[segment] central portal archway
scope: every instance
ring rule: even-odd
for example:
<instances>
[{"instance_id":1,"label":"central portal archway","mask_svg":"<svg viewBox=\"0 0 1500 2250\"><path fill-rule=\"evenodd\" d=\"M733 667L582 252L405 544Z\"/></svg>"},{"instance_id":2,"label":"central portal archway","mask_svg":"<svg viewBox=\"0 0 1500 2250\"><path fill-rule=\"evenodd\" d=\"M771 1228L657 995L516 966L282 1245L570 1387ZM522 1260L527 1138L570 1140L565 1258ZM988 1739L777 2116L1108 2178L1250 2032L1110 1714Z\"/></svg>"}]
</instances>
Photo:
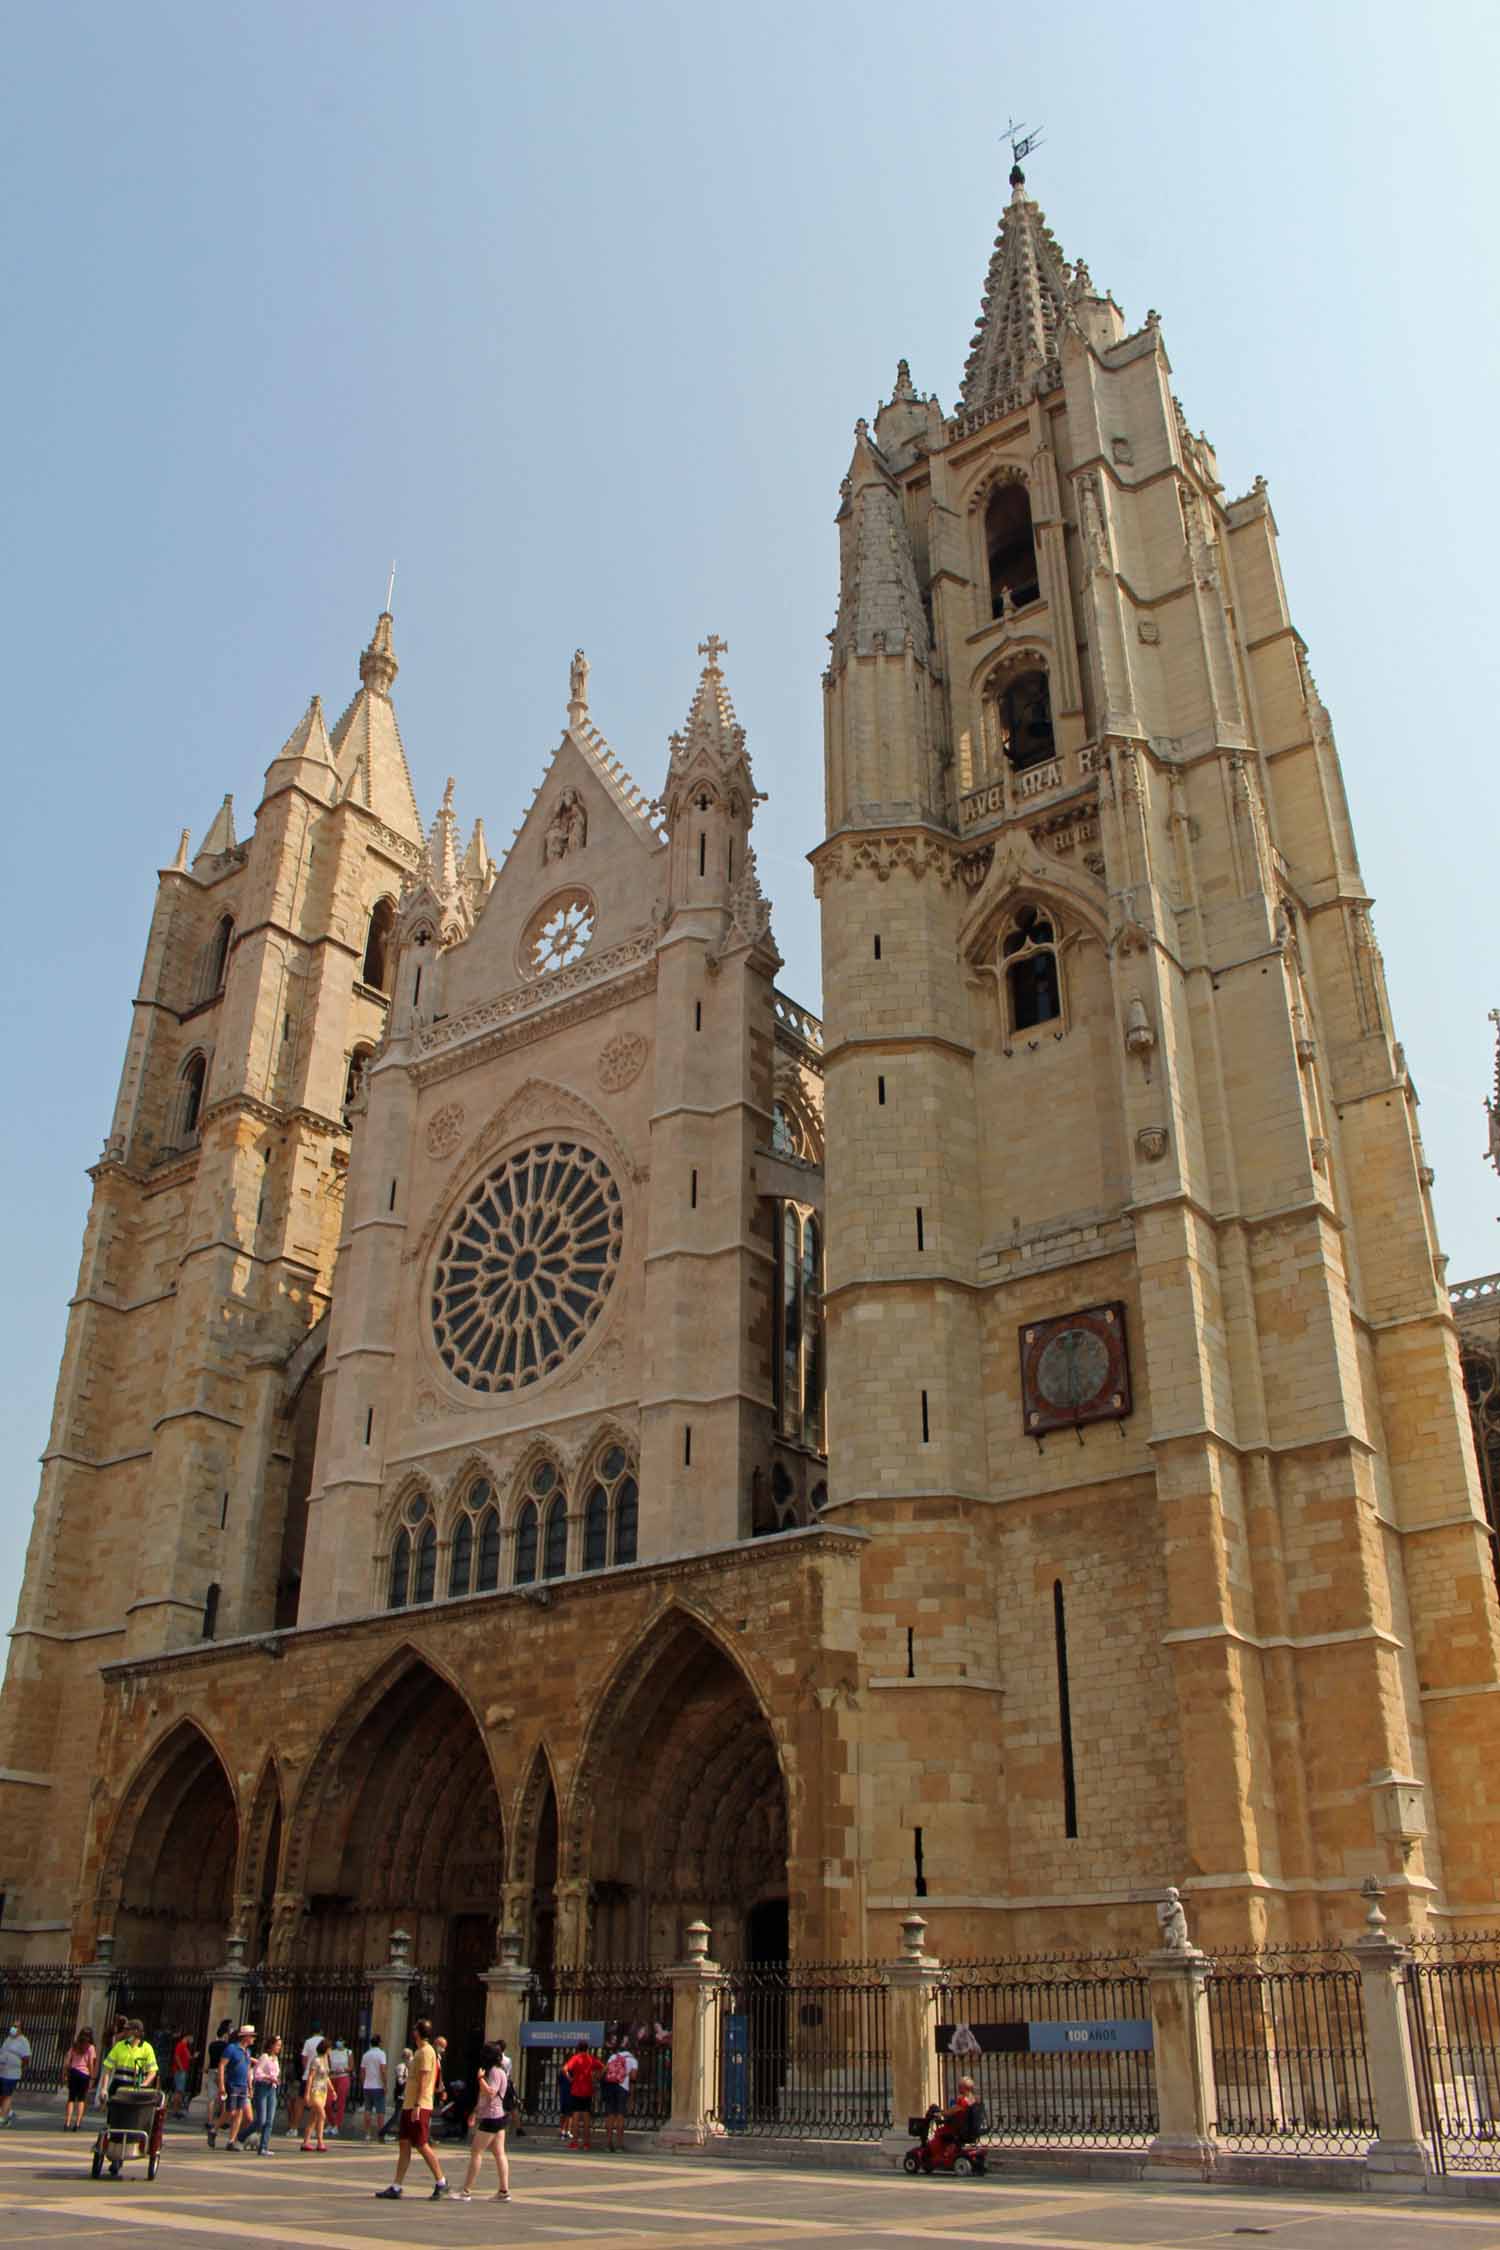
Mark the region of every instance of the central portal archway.
<instances>
[{"instance_id":1,"label":"central portal archway","mask_svg":"<svg viewBox=\"0 0 1500 2250\"><path fill-rule=\"evenodd\" d=\"M360 1690L332 1732L297 1814L297 1869L306 1904L299 1954L309 1964L366 1965L386 1959L391 1933L399 1927L411 1935L413 1964L434 1989L446 1992L451 2037L455 2010L482 2015L483 1991L476 1974L493 1956L503 1860L500 1806L486 1743L467 1703L452 1685L415 1653Z\"/></svg>"},{"instance_id":2,"label":"central portal archway","mask_svg":"<svg viewBox=\"0 0 1500 2250\"><path fill-rule=\"evenodd\" d=\"M134 1781L121 1808L105 1873L103 1904L114 1913L115 1960L121 1964L170 1963L176 1968L209 1968L223 1958L230 1920L238 1828L233 1789L218 1754L197 1727L184 1721L159 1744Z\"/></svg>"},{"instance_id":3,"label":"central portal archway","mask_svg":"<svg viewBox=\"0 0 1500 2250\"><path fill-rule=\"evenodd\" d=\"M699 1622L679 1611L663 1619L617 1671L586 1754L573 1847L574 1873L588 1878L591 1907L590 1956L599 1963L681 1958L686 1924L700 1917L711 1925L714 1956L731 1964L761 1951L771 1930L786 1930L788 1803L776 1742L764 1709L742 1668Z\"/></svg>"}]
</instances>

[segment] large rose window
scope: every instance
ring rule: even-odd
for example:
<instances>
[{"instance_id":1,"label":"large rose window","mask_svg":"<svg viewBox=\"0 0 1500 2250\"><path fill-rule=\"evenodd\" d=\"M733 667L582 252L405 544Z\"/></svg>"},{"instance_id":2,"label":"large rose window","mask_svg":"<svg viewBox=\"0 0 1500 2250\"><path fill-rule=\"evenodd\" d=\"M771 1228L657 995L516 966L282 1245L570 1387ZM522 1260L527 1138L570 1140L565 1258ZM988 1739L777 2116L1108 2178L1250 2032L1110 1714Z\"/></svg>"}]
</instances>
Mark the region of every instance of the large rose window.
<instances>
[{"instance_id":1,"label":"large rose window","mask_svg":"<svg viewBox=\"0 0 1500 2250\"><path fill-rule=\"evenodd\" d=\"M499 1394L518 1390L555 1371L579 1346L606 1302L618 1266L623 1229L619 1189L605 1161L577 1141L547 1138L509 1157L474 1189L442 1243L432 1281L432 1316L436 1346L449 1372L472 1389Z\"/></svg>"},{"instance_id":2,"label":"large rose window","mask_svg":"<svg viewBox=\"0 0 1500 2250\"><path fill-rule=\"evenodd\" d=\"M527 926L521 944L522 966L528 974L542 976L572 964L581 958L592 941L596 919L594 901L585 890L573 890L555 896L538 909Z\"/></svg>"}]
</instances>

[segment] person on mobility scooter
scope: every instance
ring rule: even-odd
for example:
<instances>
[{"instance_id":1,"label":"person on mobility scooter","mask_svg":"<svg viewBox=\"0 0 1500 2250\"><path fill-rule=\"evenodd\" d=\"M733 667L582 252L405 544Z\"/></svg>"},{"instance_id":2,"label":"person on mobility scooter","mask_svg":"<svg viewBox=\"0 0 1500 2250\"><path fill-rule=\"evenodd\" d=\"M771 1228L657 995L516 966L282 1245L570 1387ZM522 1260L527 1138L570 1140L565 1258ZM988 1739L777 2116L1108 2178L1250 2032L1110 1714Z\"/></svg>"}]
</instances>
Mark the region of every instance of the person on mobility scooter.
<instances>
[{"instance_id":1,"label":"person on mobility scooter","mask_svg":"<svg viewBox=\"0 0 1500 2250\"><path fill-rule=\"evenodd\" d=\"M919 2136L917 2145L903 2157L903 2169L910 2174L950 2171L965 2174L983 2174L986 2169L986 2152L977 2144L988 2123L984 2106L977 2098L973 2079L963 2076L958 2082L954 2101L945 2111L934 2104L922 2119L909 2118L908 2129Z\"/></svg>"}]
</instances>

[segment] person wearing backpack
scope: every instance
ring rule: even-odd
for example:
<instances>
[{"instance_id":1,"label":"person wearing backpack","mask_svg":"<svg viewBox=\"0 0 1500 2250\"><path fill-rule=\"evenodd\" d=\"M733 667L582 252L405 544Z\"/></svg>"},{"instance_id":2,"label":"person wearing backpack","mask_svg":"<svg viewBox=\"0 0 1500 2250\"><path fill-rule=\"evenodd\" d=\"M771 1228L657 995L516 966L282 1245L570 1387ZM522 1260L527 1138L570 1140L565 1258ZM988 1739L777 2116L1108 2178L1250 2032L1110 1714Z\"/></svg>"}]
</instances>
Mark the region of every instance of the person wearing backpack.
<instances>
[{"instance_id":1,"label":"person wearing backpack","mask_svg":"<svg viewBox=\"0 0 1500 2250\"><path fill-rule=\"evenodd\" d=\"M625 2120L634 2081L640 2065L623 2036L605 2062L602 2095L606 2134L605 2149L624 2151Z\"/></svg>"},{"instance_id":2,"label":"person wearing backpack","mask_svg":"<svg viewBox=\"0 0 1500 2250\"><path fill-rule=\"evenodd\" d=\"M458 2192L458 2200L469 2202L486 2153L493 2154L498 2180L496 2200L510 2200L506 2128L514 2099L501 2045L490 2043L484 2047L476 2087L474 2108L470 2115L471 2141L466 2176Z\"/></svg>"}]
</instances>

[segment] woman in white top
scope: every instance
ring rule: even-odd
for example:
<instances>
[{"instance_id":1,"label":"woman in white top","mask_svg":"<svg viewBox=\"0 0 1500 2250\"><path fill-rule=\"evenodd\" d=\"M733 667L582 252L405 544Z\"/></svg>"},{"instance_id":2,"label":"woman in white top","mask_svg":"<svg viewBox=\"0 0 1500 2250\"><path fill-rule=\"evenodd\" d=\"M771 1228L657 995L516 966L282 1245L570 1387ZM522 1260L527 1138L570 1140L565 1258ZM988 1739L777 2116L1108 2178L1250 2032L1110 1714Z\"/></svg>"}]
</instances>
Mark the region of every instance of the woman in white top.
<instances>
[{"instance_id":1,"label":"woman in white top","mask_svg":"<svg viewBox=\"0 0 1500 2250\"><path fill-rule=\"evenodd\" d=\"M457 2199L469 2201L486 2152L493 2154L498 2180L496 2200L510 2200L508 2161L506 2147L506 2095L510 2084L500 2045L491 2043L484 2048L476 2086L474 2108L469 2119L472 2137L466 2175Z\"/></svg>"}]
</instances>

